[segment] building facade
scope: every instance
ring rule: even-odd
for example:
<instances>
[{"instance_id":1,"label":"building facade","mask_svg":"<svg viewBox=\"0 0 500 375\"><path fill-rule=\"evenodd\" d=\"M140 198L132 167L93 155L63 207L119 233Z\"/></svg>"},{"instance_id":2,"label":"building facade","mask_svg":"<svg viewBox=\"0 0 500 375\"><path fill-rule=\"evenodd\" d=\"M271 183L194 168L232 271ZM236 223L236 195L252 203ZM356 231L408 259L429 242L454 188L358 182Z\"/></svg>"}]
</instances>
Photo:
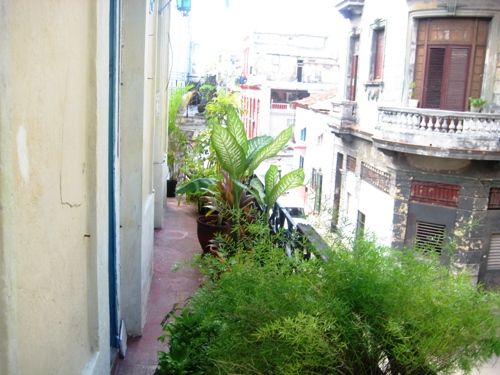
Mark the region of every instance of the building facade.
<instances>
[{"instance_id":1,"label":"building facade","mask_svg":"<svg viewBox=\"0 0 500 375\"><path fill-rule=\"evenodd\" d=\"M169 64L168 43L170 12L169 1L65 1L38 2L6 0L0 3L0 83L2 94L0 105L0 352L0 374L109 374L112 359L128 335L141 335L145 320L146 305L152 271L153 229L163 224L166 138L165 131Z\"/></svg>"},{"instance_id":2,"label":"building facade","mask_svg":"<svg viewBox=\"0 0 500 375\"><path fill-rule=\"evenodd\" d=\"M337 9L352 22L345 64L343 94L331 100L328 124L335 137L330 157L329 189L323 189L324 201L331 201L331 227L335 230L346 230L352 235L373 233L381 243L399 248L416 246L425 250L438 252L444 262L468 269L474 282L479 281L487 285L498 285L500 281L500 137L500 69L500 4L496 1L386 1L386 6L375 0L346 0L337 2ZM481 113L469 111L469 97L484 98L487 102ZM307 147L305 165L310 152Z\"/></svg>"},{"instance_id":3,"label":"building facade","mask_svg":"<svg viewBox=\"0 0 500 375\"><path fill-rule=\"evenodd\" d=\"M265 32L255 32L244 40L241 94L243 110L243 119L249 136L269 134L274 136L288 126L293 125L295 112L291 105L293 101L304 98L314 93L333 89L336 85L339 77L336 50L332 44L333 40L332 35L285 34Z\"/></svg>"}]
</instances>

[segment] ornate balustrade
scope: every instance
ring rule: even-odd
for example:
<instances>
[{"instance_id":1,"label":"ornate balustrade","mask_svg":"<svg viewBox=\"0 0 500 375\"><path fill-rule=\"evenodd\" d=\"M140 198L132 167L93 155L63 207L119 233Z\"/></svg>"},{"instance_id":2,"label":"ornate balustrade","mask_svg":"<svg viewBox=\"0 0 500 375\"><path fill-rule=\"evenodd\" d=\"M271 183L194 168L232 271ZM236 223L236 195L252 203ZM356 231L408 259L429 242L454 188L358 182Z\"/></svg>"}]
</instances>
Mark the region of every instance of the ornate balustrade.
<instances>
[{"instance_id":1,"label":"ornate balustrade","mask_svg":"<svg viewBox=\"0 0 500 375\"><path fill-rule=\"evenodd\" d=\"M411 108L379 107L378 122L376 126L376 132L373 137L378 147L412 153L463 158L477 157L481 159L498 159L500 155L500 114L464 112Z\"/></svg>"}]
</instances>

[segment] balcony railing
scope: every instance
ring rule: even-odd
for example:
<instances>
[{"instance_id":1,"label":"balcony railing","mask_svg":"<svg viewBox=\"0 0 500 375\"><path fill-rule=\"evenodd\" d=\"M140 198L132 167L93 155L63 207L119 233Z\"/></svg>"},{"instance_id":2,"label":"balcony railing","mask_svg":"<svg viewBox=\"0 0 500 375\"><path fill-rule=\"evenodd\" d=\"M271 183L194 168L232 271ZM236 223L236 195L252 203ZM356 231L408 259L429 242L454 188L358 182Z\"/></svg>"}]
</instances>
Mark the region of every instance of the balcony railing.
<instances>
[{"instance_id":1,"label":"balcony railing","mask_svg":"<svg viewBox=\"0 0 500 375\"><path fill-rule=\"evenodd\" d=\"M284 110L292 109L288 103L273 103L275 102L271 103L271 109Z\"/></svg>"},{"instance_id":2,"label":"balcony railing","mask_svg":"<svg viewBox=\"0 0 500 375\"><path fill-rule=\"evenodd\" d=\"M378 122L376 126L376 132L373 137L378 147L396 151L421 154L432 156L463 158L475 158L496 160L500 158L500 114L464 112L449 111L429 109L411 108L379 107Z\"/></svg>"},{"instance_id":3,"label":"balcony railing","mask_svg":"<svg viewBox=\"0 0 500 375\"><path fill-rule=\"evenodd\" d=\"M332 107L330 114L332 120L329 124L332 132L340 136L352 134L354 128L356 124L357 112L356 102L352 101L345 100L341 101L337 100L331 101Z\"/></svg>"},{"instance_id":4,"label":"balcony railing","mask_svg":"<svg viewBox=\"0 0 500 375\"><path fill-rule=\"evenodd\" d=\"M287 255L290 256L295 253L299 253L304 259L309 259L313 256L326 260L326 254L329 247L322 237L318 234L314 228L310 225L301 223L297 224L291 215L277 203L274 206L269 222L274 233L278 233L280 230L284 232L284 245Z\"/></svg>"}]
</instances>

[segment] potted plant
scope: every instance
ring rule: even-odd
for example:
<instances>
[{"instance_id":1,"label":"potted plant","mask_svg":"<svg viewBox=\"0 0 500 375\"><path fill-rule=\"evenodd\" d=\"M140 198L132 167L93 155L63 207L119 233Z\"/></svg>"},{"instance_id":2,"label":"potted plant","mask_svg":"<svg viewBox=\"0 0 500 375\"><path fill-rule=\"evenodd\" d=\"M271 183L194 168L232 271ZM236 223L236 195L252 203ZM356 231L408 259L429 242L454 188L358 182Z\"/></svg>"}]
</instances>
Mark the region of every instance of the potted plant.
<instances>
[{"instance_id":1,"label":"potted plant","mask_svg":"<svg viewBox=\"0 0 500 375\"><path fill-rule=\"evenodd\" d=\"M178 124L178 114L181 108L183 108L183 97L190 89L189 85L188 87L176 88L171 92L169 102L169 111L168 126L167 130L168 138L167 164L169 175L167 182L167 197L174 197L176 187L181 171L181 166L183 165L188 145L188 140L186 135L180 128Z\"/></svg>"},{"instance_id":2,"label":"potted plant","mask_svg":"<svg viewBox=\"0 0 500 375\"><path fill-rule=\"evenodd\" d=\"M484 107L487 103L487 102L488 101L481 97L479 98L473 97L469 97L470 111L473 112L482 112L482 111Z\"/></svg>"},{"instance_id":3,"label":"potted plant","mask_svg":"<svg viewBox=\"0 0 500 375\"><path fill-rule=\"evenodd\" d=\"M418 106L419 101L417 98L416 87L417 89L416 82L414 81L412 81L409 86L410 93L409 106L409 107L413 108L417 108Z\"/></svg>"},{"instance_id":4,"label":"potted plant","mask_svg":"<svg viewBox=\"0 0 500 375\"><path fill-rule=\"evenodd\" d=\"M209 83L204 83L199 87L198 91L200 98L200 102L198 105L198 112L202 114L205 110L207 103L209 103L215 95L216 93L216 88L213 84Z\"/></svg>"},{"instance_id":5,"label":"potted plant","mask_svg":"<svg viewBox=\"0 0 500 375\"><path fill-rule=\"evenodd\" d=\"M266 184L259 188L253 177L256 169L263 161L272 157L282 150L291 138L293 133L292 127L287 128L274 138L269 136L261 136L248 139L238 109L235 105L229 105L226 99L220 111L213 118L210 142L215 154L217 163L221 172L211 185L206 179L203 184L199 179L192 180L182 186L177 192L195 191L197 188L208 193L208 205L210 209L210 213L212 224L221 225L221 232L227 224L238 226L243 222L251 220L259 203L264 203L264 212L268 212L270 207L278 196L287 190L303 184L304 173L301 168L288 173L279 179L276 166L272 166L266 175ZM210 220L202 216L197 222L202 224ZM243 233L234 231L234 236L239 236Z\"/></svg>"}]
</instances>

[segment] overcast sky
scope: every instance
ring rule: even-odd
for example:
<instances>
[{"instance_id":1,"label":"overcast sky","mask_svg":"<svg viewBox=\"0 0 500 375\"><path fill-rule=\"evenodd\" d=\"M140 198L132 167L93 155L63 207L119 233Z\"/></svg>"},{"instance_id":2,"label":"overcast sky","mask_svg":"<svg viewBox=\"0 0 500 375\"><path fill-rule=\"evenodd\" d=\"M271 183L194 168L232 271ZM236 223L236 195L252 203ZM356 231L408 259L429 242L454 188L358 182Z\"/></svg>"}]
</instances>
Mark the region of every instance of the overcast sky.
<instances>
[{"instance_id":1,"label":"overcast sky","mask_svg":"<svg viewBox=\"0 0 500 375\"><path fill-rule=\"evenodd\" d=\"M347 25L335 8L335 1L331 0L192 0L191 22L194 40L203 45L217 47L223 45L229 46L240 45L243 36L254 30L286 33L331 34L335 32L336 28Z\"/></svg>"}]
</instances>

